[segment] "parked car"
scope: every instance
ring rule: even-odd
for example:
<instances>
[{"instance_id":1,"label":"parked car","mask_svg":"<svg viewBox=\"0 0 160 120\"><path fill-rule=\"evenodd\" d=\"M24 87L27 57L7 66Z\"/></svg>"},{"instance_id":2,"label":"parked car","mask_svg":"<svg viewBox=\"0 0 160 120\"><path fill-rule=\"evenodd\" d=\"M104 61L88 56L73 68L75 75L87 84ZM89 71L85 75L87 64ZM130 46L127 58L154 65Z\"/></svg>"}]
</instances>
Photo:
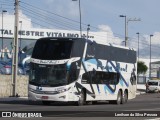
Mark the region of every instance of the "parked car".
<instances>
[{"instance_id":1,"label":"parked car","mask_svg":"<svg viewBox=\"0 0 160 120\"><path fill-rule=\"evenodd\" d=\"M146 93L151 92L160 92L160 80L148 80L146 84Z\"/></svg>"}]
</instances>

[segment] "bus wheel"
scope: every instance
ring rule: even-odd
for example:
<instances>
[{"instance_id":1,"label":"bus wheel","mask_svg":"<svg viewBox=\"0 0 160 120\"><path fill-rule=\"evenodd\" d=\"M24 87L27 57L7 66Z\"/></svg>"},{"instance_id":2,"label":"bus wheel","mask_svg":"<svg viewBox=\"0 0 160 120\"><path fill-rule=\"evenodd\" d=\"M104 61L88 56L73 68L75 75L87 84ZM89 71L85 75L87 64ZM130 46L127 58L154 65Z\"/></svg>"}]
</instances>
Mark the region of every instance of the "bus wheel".
<instances>
[{"instance_id":1,"label":"bus wheel","mask_svg":"<svg viewBox=\"0 0 160 120\"><path fill-rule=\"evenodd\" d=\"M80 106L84 105L86 101L85 100L85 92L82 88L81 94L80 92L80 97L78 102L78 106Z\"/></svg>"},{"instance_id":2,"label":"bus wheel","mask_svg":"<svg viewBox=\"0 0 160 120\"><path fill-rule=\"evenodd\" d=\"M121 102L122 100L122 95L121 91L119 91L117 96L117 100L115 101L118 106Z\"/></svg>"},{"instance_id":3,"label":"bus wheel","mask_svg":"<svg viewBox=\"0 0 160 120\"><path fill-rule=\"evenodd\" d=\"M124 95L123 95L121 104L127 103L128 97L128 95L126 91L124 91Z\"/></svg>"},{"instance_id":4,"label":"bus wheel","mask_svg":"<svg viewBox=\"0 0 160 120\"><path fill-rule=\"evenodd\" d=\"M50 105L51 103L51 101L42 101L42 104L45 105Z\"/></svg>"}]
</instances>

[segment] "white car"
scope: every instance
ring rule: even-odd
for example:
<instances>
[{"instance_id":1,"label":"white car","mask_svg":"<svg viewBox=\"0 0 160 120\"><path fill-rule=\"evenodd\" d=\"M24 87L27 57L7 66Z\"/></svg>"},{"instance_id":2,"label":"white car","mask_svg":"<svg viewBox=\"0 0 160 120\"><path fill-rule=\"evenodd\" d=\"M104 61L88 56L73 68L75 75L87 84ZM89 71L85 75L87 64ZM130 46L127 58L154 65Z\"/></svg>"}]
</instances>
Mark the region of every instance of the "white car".
<instances>
[{"instance_id":1,"label":"white car","mask_svg":"<svg viewBox=\"0 0 160 120\"><path fill-rule=\"evenodd\" d=\"M148 80L146 84L146 93L151 92L160 92L160 80Z\"/></svg>"}]
</instances>

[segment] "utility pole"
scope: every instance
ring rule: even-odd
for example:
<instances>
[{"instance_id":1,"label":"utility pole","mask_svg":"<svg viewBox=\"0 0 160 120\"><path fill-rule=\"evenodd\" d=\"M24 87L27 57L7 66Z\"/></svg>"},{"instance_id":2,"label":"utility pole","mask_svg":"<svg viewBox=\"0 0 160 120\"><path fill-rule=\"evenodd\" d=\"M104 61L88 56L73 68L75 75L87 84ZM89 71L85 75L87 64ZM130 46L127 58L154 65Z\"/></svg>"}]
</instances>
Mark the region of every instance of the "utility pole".
<instances>
[{"instance_id":1,"label":"utility pole","mask_svg":"<svg viewBox=\"0 0 160 120\"><path fill-rule=\"evenodd\" d=\"M128 24L130 21L133 22L141 21L141 19L139 18L128 18L126 22L128 23L126 23L127 27L127 38L126 36L127 40L128 42ZM128 43L127 42L127 44L128 44Z\"/></svg>"},{"instance_id":2,"label":"utility pole","mask_svg":"<svg viewBox=\"0 0 160 120\"><path fill-rule=\"evenodd\" d=\"M80 22L80 38L82 38L82 25L81 20L82 22L81 13L81 0L79 0L79 10ZM71 0L74 1L78 1L76 0Z\"/></svg>"},{"instance_id":3,"label":"utility pole","mask_svg":"<svg viewBox=\"0 0 160 120\"><path fill-rule=\"evenodd\" d=\"M14 37L13 50L12 65L12 75L13 87L12 96L15 97L19 94L16 93L16 87L17 75L18 61L18 29L19 17L18 13L19 15L18 10L19 4L19 0L15 0L15 22L14 33Z\"/></svg>"},{"instance_id":4,"label":"utility pole","mask_svg":"<svg viewBox=\"0 0 160 120\"><path fill-rule=\"evenodd\" d=\"M149 77L151 80L151 39L153 36L154 35L150 35L150 62L149 66L150 64L149 69Z\"/></svg>"},{"instance_id":5,"label":"utility pole","mask_svg":"<svg viewBox=\"0 0 160 120\"><path fill-rule=\"evenodd\" d=\"M125 15L121 15L118 17L124 17L125 19L125 48L127 45L128 36L127 29L128 29L127 22L127 16Z\"/></svg>"},{"instance_id":6,"label":"utility pole","mask_svg":"<svg viewBox=\"0 0 160 120\"><path fill-rule=\"evenodd\" d=\"M137 32L136 34L138 35L138 62L139 60L139 34L141 33Z\"/></svg>"},{"instance_id":7,"label":"utility pole","mask_svg":"<svg viewBox=\"0 0 160 120\"><path fill-rule=\"evenodd\" d=\"M121 15L118 17L124 17L125 19L125 47L128 46L128 22L131 21L142 21L140 20L142 19L138 18L139 19L135 18L134 19L130 18L128 19L126 15Z\"/></svg>"}]
</instances>

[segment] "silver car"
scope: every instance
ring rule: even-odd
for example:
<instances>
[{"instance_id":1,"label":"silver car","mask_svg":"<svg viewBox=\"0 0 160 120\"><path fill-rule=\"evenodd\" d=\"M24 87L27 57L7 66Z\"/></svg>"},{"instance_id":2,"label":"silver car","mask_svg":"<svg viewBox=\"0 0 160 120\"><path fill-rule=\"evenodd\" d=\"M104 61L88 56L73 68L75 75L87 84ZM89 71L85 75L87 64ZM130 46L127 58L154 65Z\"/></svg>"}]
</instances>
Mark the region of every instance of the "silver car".
<instances>
[{"instance_id":1,"label":"silver car","mask_svg":"<svg viewBox=\"0 0 160 120\"><path fill-rule=\"evenodd\" d=\"M151 92L160 92L160 80L148 80L146 84L146 93Z\"/></svg>"}]
</instances>

